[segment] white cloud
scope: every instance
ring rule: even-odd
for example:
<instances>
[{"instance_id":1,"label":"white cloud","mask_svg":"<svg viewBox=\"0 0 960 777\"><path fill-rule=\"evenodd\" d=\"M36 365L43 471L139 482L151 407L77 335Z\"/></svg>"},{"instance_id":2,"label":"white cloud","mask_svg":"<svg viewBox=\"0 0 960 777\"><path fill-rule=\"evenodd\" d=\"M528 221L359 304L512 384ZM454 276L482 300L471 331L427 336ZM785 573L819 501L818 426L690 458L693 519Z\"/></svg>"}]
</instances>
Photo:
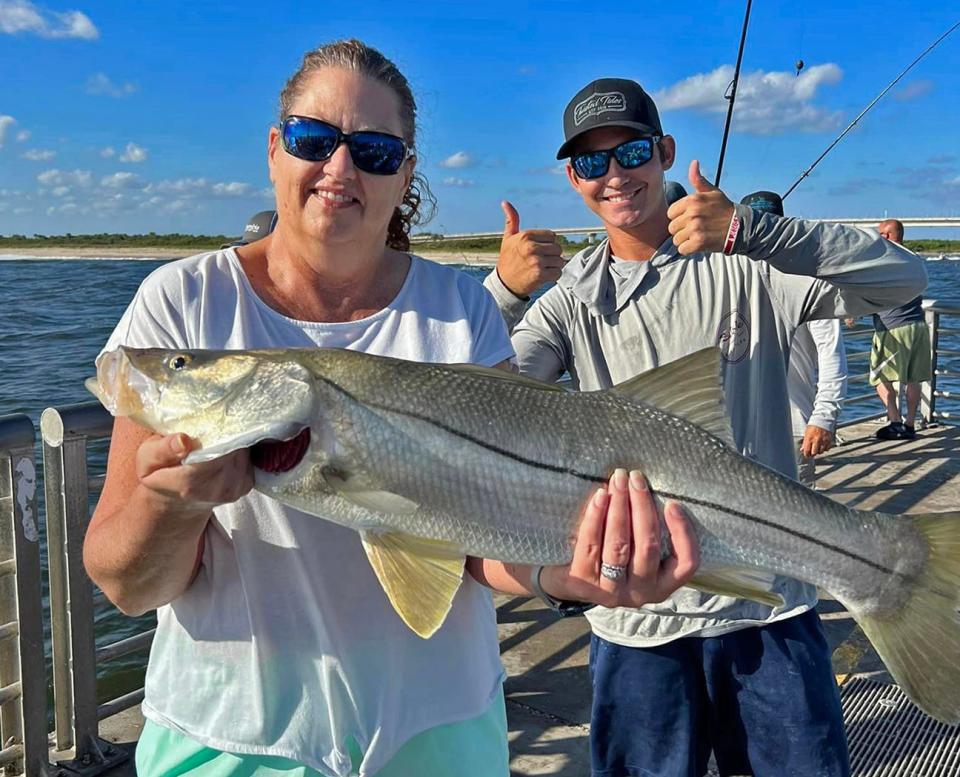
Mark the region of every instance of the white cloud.
<instances>
[{"instance_id":1,"label":"white cloud","mask_svg":"<svg viewBox=\"0 0 960 777\"><path fill-rule=\"evenodd\" d=\"M56 197L63 197L70 192L70 186L58 186L53 189L51 193Z\"/></svg>"},{"instance_id":2,"label":"white cloud","mask_svg":"<svg viewBox=\"0 0 960 777\"><path fill-rule=\"evenodd\" d=\"M16 121L13 117L6 115L0 115L0 148L2 148L5 140L6 135L9 129Z\"/></svg>"},{"instance_id":3,"label":"white cloud","mask_svg":"<svg viewBox=\"0 0 960 777\"><path fill-rule=\"evenodd\" d=\"M97 95L104 95L116 98L122 98L127 97L135 93L139 89L136 85L130 82L119 84L115 84L105 73L96 73L89 78L86 85L86 89L87 93Z\"/></svg>"},{"instance_id":4,"label":"white cloud","mask_svg":"<svg viewBox=\"0 0 960 777\"><path fill-rule=\"evenodd\" d=\"M139 146L132 142L130 142L126 145L124 153L119 158L120 162L137 163L145 161L147 158L148 154L146 149Z\"/></svg>"},{"instance_id":5,"label":"white cloud","mask_svg":"<svg viewBox=\"0 0 960 777\"><path fill-rule=\"evenodd\" d=\"M235 197L244 196L250 193L252 188L250 184L238 182L231 182L229 183L216 183L211 188L212 193L216 196Z\"/></svg>"},{"instance_id":6,"label":"white cloud","mask_svg":"<svg viewBox=\"0 0 960 777\"><path fill-rule=\"evenodd\" d=\"M536 174L546 174L560 176L566 176L566 163L555 164L543 167L533 168L529 169L528 172Z\"/></svg>"},{"instance_id":7,"label":"white cloud","mask_svg":"<svg viewBox=\"0 0 960 777\"><path fill-rule=\"evenodd\" d=\"M842 78L842 71L836 64L828 63L807 68L798 75L787 71L756 71L749 73L741 73L734 112L734 127L745 133L759 135L772 135L789 131L820 132L835 128L840 122L842 113L814 105L812 101L821 86L838 83ZM696 74L657 92L653 98L661 110L692 110L699 113L723 116L727 110L728 103L724 95L733 77L734 68L728 64L707 73Z\"/></svg>"},{"instance_id":8,"label":"white cloud","mask_svg":"<svg viewBox=\"0 0 960 777\"><path fill-rule=\"evenodd\" d=\"M918 79L907 84L893 93L893 97L899 101L907 101L916 99L932 92L934 85L933 81L925 79Z\"/></svg>"},{"instance_id":9,"label":"white cloud","mask_svg":"<svg viewBox=\"0 0 960 777\"><path fill-rule=\"evenodd\" d=\"M448 177L442 180L443 185L460 188L468 188L474 186L474 181L468 179L464 179L456 177Z\"/></svg>"},{"instance_id":10,"label":"white cloud","mask_svg":"<svg viewBox=\"0 0 960 777\"><path fill-rule=\"evenodd\" d=\"M91 183L91 175L90 171L83 171L78 169L71 171L62 171L58 169L52 169L40 173L37 177L38 182L46 186L64 186L71 185L86 186Z\"/></svg>"},{"instance_id":11,"label":"white cloud","mask_svg":"<svg viewBox=\"0 0 960 777\"><path fill-rule=\"evenodd\" d=\"M106 147L100 151L100 156L104 158L110 158L112 157L117 153L113 147Z\"/></svg>"},{"instance_id":12,"label":"white cloud","mask_svg":"<svg viewBox=\"0 0 960 777\"><path fill-rule=\"evenodd\" d=\"M197 193L205 189L210 184L207 178L183 178L174 180L163 180L145 187L144 191L151 194L155 192L162 193Z\"/></svg>"},{"instance_id":13,"label":"white cloud","mask_svg":"<svg viewBox=\"0 0 960 777\"><path fill-rule=\"evenodd\" d=\"M54 12L39 9L28 0L0 0L0 33L12 34L31 33L47 38L74 38L93 40L99 38L99 32L91 20L80 11Z\"/></svg>"},{"instance_id":14,"label":"white cloud","mask_svg":"<svg viewBox=\"0 0 960 777\"><path fill-rule=\"evenodd\" d=\"M443 168L456 169L460 169L472 166L475 162L473 158L465 151L459 151L439 162L439 166Z\"/></svg>"},{"instance_id":15,"label":"white cloud","mask_svg":"<svg viewBox=\"0 0 960 777\"><path fill-rule=\"evenodd\" d=\"M136 174L129 172L119 172L105 176L101 179L100 184L105 187L114 189L127 188L132 188L141 185L141 181Z\"/></svg>"},{"instance_id":16,"label":"white cloud","mask_svg":"<svg viewBox=\"0 0 960 777\"><path fill-rule=\"evenodd\" d=\"M22 158L33 161L46 161L56 157L56 152L48 149L31 149L21 154Z\"/></svg>"},{"instance_id":17,"label":"white cloud","mask_svg":"<svg viewBox=\"0 0 960 777\"><path fill-rule=\"evenodd\" d=\"M22 130L17 133L15 138L17 142L24 142L31 137L31 132L28 130Z\"/></svg>"}]
</instances>

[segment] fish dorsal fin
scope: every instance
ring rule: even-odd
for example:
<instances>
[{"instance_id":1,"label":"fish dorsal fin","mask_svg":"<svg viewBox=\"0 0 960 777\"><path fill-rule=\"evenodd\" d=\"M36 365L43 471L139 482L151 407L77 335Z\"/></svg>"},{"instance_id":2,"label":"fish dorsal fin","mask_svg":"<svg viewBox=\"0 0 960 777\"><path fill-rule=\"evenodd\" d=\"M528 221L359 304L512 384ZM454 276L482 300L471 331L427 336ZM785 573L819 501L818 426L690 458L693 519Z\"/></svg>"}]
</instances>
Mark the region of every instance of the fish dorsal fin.
<instances>
[{"instance_id":1,"label":"fish dorsal fin","mask_svg":"<svg viewBox=\"0 0 960 777\"><path fill-rule=\"evenodd\" d=\"M324 480L333 491L345 500L368 511L401 515L411 515L420 507L417 503L402 496L389 491L378 489L373 485L367 482L365 478L351 475L334 469L328 469L323 472Z\"/></svg>"},{"instance_id":2,"label":"fish dorsal fin","mask_svg":"<svg viewBox=\"0 0 960 777\"><path fill-rule=\"evenodd\" d=\"M709 593L731 596L758 602L773 607L784 605L783 597L766 589L774 578L771 574L749 568L712 566L698 571L688 583L690 587Z\"/></svg>"},{"instance_id":3,"label":"fish dorsal fin","mask_svg":"<svg viewBox=\"0 0 960 777\"><path fill-rule=\"evenodd\" d=\"M565 393L565 389L555 384L541 381L506 369L468 364L456 364L454 365L444 365L449 369L461 373L477 375L509 382L541 390Z\"/></svg>"},{"instance_id":4,"label":"fish dorsal fin","mask_svg":"<svg viewBox=\"0 0 960 777\"><path fill-rule=\"evenodd\" d=\"M374 571L395 610L401 618L416 634L425 639L430 638L443 623L452 605L452 601L462 581L465 559L463 552L451 543L420 538L396 532L381 533L363 532L361 536L367 556Z\"/></svg>"},{"instance_id":5,"label":"fish dorsal fin","mask_svg":"<svg viewBox=\"0 0 960 777\"><path fill-rule=\"evenodd\" d=\"M715 347L709 347L662 366L643 373L615 386L611 390L691 422L735 448L732 430L725 406L723 391L720 380L720 350Z\"/></svg>"}]
</instances>

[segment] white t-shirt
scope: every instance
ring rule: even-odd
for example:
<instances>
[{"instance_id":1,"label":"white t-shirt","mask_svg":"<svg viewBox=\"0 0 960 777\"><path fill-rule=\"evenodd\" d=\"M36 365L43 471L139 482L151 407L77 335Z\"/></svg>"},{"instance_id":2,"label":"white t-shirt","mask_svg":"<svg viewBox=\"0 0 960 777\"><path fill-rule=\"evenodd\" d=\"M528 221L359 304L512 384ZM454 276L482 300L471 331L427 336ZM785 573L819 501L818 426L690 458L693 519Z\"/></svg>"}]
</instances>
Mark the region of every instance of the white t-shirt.
<instances>
[{"instance_id":1,"label":"white t-shirt","mask_svg":"<svg viewBox=\"0 0 960 777\"><path fill-rule=\"evenodd\" d=\"M361 775L376 773L409 738L437 725L469 719L485 712L503 679L491 592L466 575L445 623L429 641L416 636L396 615L369 565L356 532L284 506L256 491L216 511L206 531L202 569L188 591L161 609L146 677L145 716L218 750L287 757L336 777L349 774L348 741L353 738L365 754ZM144 281L106 346L232 349L307 346L338 347L425 362L496 364L514 355L498 306L480 284L463 273L413 256L407 278L392 304L366 319L343 323L318 323L289 319L269 307L254 293L233 249L186 258L159 268Z\"/></svg>"}]
</instances>

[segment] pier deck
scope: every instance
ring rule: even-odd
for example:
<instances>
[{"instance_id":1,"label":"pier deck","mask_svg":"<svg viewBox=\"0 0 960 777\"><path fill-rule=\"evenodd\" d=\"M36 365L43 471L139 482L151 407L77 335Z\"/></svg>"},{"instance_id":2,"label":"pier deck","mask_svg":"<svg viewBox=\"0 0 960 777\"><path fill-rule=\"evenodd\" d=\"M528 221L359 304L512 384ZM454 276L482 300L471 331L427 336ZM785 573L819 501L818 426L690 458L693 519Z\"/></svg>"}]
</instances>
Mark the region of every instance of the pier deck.
<instances>
[{"instance_id":1,"label":"pier deck","mask_svg":"<svg viewBox=\"0 0 960 777\"><path fill-rule=\"evenodd\" d=\"M583 777L589 774L588 741L590 686L587 665L589 631L583 618L559 619L536 602L503 596L497 598L502 658L507 671L506 694L514 775L553 775L557 777ZM891 512L934 512L960 509L960 427L938 426L919 431L916 441L879 442L872 437L879 425L868 422L841 430L842 444L824 456L818 467L819 486L831 497L854 507ZM843 689L860 677L881 683L891 682L876 654L849 615L834 601L824 599L819 609L833 654L835 674ZM898 759L906 758L897 743L910 735L903 723L883 742L860 760L873 766L854 767L854 774L867 774L884 762L890 770L884 774L954 774L958 772L900 770ZM122 743L134 743L142 722L136 709L101 724L103 738ZM960 732L936 730L923 745L910 745L912 758L935 746L952 758L960 748ZM134 775L132 765L111 772L111 777ZM851 733L851 750L856 745Z\"/></svg>"}]
</instances>

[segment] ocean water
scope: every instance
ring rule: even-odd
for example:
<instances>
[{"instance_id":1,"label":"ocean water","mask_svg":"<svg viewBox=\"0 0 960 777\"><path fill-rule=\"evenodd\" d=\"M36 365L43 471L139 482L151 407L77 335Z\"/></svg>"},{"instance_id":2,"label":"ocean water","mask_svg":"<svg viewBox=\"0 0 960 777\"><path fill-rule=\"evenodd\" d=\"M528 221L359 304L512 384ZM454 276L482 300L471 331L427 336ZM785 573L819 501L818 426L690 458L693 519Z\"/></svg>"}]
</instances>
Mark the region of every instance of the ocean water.
<instances>
[{"instance_id":1,"label":"ocean water","mask_svg":"<svg viewBox=\"0 0 960 777\"><path fill-rule=\"evenodd\" d=\"M94 359L144 277L164 262L131 258L115 260L45 260L0 256L0 415L25 412L38 423L42 409L91 400L83 386L83 379L93 374ZM140 652L101 666L99 682L100 702L140 686L145 654ZM960 307L960 256L945 260L926 262L930 281L925 296ZM101 605L96 612L98 646L138 632L154 622L152 614L134 620L122 616L111 607ZM102 469L106 444L94 445L90 474ZM960 351L960 331L943 334L940 346ZM868 348L868 340L848 341L848 351ZM486 268L466 267L462 268L479 279L489 272ZM943 381L941 386L960 393L960 379ZM857 416L874 409L861 404L849 412ZM864 362L857 362L850 372L865 371ZM38 483L38 498L42 506L42 485ZM860 387L851 387L851 393L864 393Z\"/></svg>"}]
</instances>

